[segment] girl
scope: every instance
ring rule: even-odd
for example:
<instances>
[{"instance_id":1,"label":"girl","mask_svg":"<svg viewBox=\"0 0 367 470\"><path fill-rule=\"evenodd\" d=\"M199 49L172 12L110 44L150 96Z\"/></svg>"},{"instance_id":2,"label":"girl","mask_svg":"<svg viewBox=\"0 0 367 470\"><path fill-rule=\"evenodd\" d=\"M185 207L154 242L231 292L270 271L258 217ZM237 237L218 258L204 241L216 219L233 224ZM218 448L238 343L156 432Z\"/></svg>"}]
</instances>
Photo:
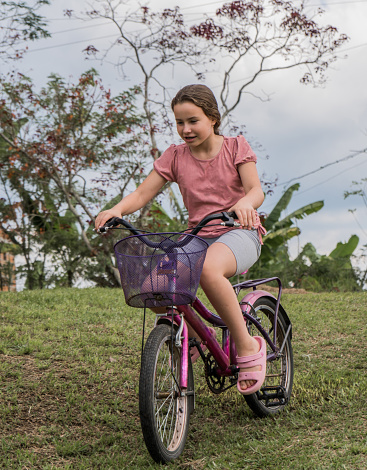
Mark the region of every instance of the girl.
<instances>
[{"instance_id":1,"label":"girl","mask_svg":"<svg viewBox=\"0 0 367 470\"><path fill-rule=\"evenodd\" d=\"M264 198L256 168L256 156L242 135L234 138L222 136L219 132L221 118L216 100L211 90L203 85L189 85L180 90L172 101L171 106L175 117L178 134L185 142L180 145L171 145L154 163L154 169L136 190L124 198L112 209L102 212L97 216L95 224L96 228L103 226L111 217L121 217L141 209L160 191L167 181L177 182L189 215L189 227L194 227L206 215L223 211L235 211L242 228L233 229L222 227L204 227L198 236L206 239L209 245L200 281L201 286L214 308L227 325L236 345L240 370L237 387L240 393L248 395L260 389L265 377L266 359L266 348L264 340L259 337L251 337L247 330L237 298L228 278L246 270L258 260L261 249L261 228L256 210L262 203Z\"/></svg>"}]
</instances>

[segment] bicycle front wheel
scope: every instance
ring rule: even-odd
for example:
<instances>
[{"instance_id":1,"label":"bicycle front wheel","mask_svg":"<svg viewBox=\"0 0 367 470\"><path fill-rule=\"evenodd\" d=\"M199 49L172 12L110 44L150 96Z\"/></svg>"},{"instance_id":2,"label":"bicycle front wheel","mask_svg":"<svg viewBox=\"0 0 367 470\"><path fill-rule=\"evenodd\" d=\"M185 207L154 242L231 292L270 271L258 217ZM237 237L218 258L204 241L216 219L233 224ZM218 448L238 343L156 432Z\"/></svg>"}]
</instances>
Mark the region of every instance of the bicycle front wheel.
<instances>
[{"instance_id":1,"label":"bicycle front wheel","mask_svg":"<svg viewBox=\"0 0 367 470\"><path fill-rule=\"evenodd\" d=\"M173 332L173 342L172 338L172 326L165 324L161 324L154 328L148 338L143 352L139 386L139 406L141 425L145 443L150 454L157 463L167 463L179 457L184 448L188 431L190 413L193 409L193 376L191 362L189 358L188 390L192 390L192 396L180 396L179 391L181 368L180 350L175 344L175 328Z\"/></svg>"},{"instance_id":2,"label":"bicycle front wheel","mask_svg":"<svg viewBox=\"0 0 367 470\"><path fill-rule=\"evenodd\" d=\"M244 396L249 406L257 416L262 417L279 412L288 404L291 394L293 382L293 354L290 333L286 338L286 333L288 325L280 307L277 318L277 330L276 345L280 348L283 346L282 352L276 360L267 363L266 377L262 387L258 392L248 396ZM254 311L253 316L260 322L262 326L271 338L273 337L275 318L276 300L268 297L257 299L253 305ZM259 335L259 332L251 322L248 322L248 328L251 335ZM267 354L271 352L268 345Z\"/></svg>"}]
</instances>

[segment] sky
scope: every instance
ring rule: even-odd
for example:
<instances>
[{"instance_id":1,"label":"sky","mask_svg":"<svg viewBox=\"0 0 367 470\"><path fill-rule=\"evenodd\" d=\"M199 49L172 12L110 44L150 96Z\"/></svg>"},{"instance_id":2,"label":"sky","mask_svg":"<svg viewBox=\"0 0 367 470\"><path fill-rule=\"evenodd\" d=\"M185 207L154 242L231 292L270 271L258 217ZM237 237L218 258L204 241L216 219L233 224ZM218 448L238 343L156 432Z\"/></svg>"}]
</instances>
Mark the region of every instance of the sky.
<instances>
[{"instance_id":1,"label":"sky","mask_svg":"<svg viewBox=\"0 0 367 470\"><path fill-rule=\"evenodd\" d=\"M320 5L325 11L323 22L337 27L340 33L346 33L351 39L340 51L342 58L330 67L327 74L328 81L322 88L299 84L300 73L296 71L283 71L272 74L258 82L258 90L264 90L272 98L266 103L254 98L248 98L241 103L234 114L239 124L246 125L246 136L250 142L260 142L263 150L258 150L258 172L271 180L278 179L273 196L268 196L260 210L269 213L287 186L296 182L301 183L300 190L294 196L288 208L287 213L315 201L323 200L325 205L321 211L298 222L302 234L290 243L290 252L294 257L307 242L312 243L320 254L329 254L339 241L347 241L352 234L358 234L361 246L367 244L367 208L360 197L344 198L344 192L352 189L352 182L367 178L367 153L355 154L367 148L367 32L365 24L367 16L367 0L309 0L306 7L313 11ZM92 66L98 70L105 84L115 90L125 89L135 83L133 77L123 79L112 64L86 61L81 51L88 45L93 44L100 48L107 47L111 39L111 29L100 21L91 24L80 20L67 18L63 11L69 9L77 12L87 8L88 2L84 0L53 0L51 5L41 11L48 19L48 29L52 35L50 39L29 43L29 52L17 67L33 78L35 82L44 85L50 73L57 73L63 76L76 78L83 72ZM223 2L200 0L186 0L181 10L189 21L201 21L206 13L213 13ZM177 90L187 84L189 74L172 71L171 85ZM172 7L181 2L173 0L153 0L148 2L152 9L163 7ZM220 78L212 73L205 82L214 92L219 91Z\"/></svg>"}]
</instances>

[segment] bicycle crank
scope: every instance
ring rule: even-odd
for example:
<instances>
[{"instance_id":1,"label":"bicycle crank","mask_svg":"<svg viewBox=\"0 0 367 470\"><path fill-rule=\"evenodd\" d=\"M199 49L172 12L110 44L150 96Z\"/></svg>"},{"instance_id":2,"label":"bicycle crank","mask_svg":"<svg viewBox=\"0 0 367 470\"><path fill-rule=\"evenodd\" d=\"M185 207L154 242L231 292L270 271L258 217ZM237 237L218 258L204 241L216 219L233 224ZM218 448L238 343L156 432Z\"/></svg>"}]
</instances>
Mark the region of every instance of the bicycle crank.
<instances>
[{"instance_id":1,"label":"bicycle crank","mask_svg":"<svg viewBox=\"0 0 367 470\"><path fill-rule=\"evenodd\" d=\"M217 374L218 366L217 362L216 362L211 353L208 353L205 358L205 375L206 381L210 390L215 394L219 394L227 390L236 384L238 382L235 380L231 380L231 384L229 386L225 386L226 376L221 376Z\"/></svg>"}]
</instances>

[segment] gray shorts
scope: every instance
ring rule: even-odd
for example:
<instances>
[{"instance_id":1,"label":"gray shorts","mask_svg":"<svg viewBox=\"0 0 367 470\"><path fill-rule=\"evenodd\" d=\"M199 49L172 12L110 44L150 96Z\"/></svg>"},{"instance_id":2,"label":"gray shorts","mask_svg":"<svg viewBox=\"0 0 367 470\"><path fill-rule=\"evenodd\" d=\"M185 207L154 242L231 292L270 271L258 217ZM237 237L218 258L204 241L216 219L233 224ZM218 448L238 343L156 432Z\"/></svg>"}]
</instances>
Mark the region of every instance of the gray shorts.
<instances>
[{"instance_id":1,"label":"gray shorts","mask_svg":"<svg viewBox=\"0 0 367 470\"><path fill-rule=\"evenodd\" d=\"M206 242L210 245L214 243L222 243L229 247L235 257L237 264L236 275L240 274L250 268L258 259L261 253L261 244L257 230L235 229L225 233L219 237L211 238L204 238Z\"/></svg>"}]
</instances>

